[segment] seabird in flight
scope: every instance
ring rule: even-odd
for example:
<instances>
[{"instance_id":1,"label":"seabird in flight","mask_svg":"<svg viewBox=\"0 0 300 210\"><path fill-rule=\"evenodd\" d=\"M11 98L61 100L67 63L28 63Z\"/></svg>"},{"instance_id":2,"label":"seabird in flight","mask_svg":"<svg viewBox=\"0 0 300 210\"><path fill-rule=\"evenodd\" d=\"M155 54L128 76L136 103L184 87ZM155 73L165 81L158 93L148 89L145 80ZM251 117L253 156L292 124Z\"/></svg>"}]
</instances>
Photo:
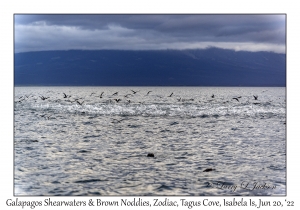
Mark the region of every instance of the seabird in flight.
<instances>
[{"instance_id":1,"label":"seabird in flight","mask_svg":"<svg viewBox=\"0 0 300 210\"><path fill-rule=\"evenodd\" d=\"M83 100L80 104L80 102L76 100L76 102L80 105L81 105L85 102Z\"/></svg>"},{"instance_id":2,"label":"seabird in flight","mask_svg":"<svg viewBox=\"0 0 300 210\"><path fill-rule=\"evenodd\" d=\"M64 98L70 98L72 96L70 95L66 95L64 92L63 95L64 93Z\"/></svg>"},{"instance_id":3,"label":"seabird in flight","mask_svg":"<svg viewBox=\"0 0 300 210\"><path fill-rule=\"evenodd\" d=\"M99 97L102 98L102 96L104 92L102 92Z\"/></svg>"},{"instance_id":4,"label":"seabird in flight","mask_svg":"<svg viewBox=\"0 0 300 210\"><path fill-rule=\"evenodd\" d=\"M173 95L173 91L172 93L167 97L171 97Z\"/></svg>"},{"instance_id":5,"label":"seabird in flight","mask_svg":"<svg viewBox=\"0 0 300 210\"><path fill-rule=\"evenodd\" d=\"M16 101L16 103L20 103L24 100L26 100L24 98L18 101Z\"/></svg>"},{"instance_id":6,"label":"seabird in flight","mask_svg":"<svg viewBox=\"0 0 300 210\"><path fill-rule=\"evenodd\" d=\"M239 102L238 98L231 98L237 100Z\"/></svg>"},{"instance_id":7,"label":"seabird in flight","mask_svg":"<svg viewBox=\"0 0 300 210\"><path fill-rule=\"evenodd\" d=\"M254 99L257 100L258 96L254 96L253 94Z\"/></svg>"},{"instance_id":8,"label":"seabird in flight","mask_svg":"<svg viewBox=\"0 0 300 210\"><path fill-rule=\"evenodd\" d=\"M127 94L123 97L125 97L128 98L126 97L133 95L131 94Z\"/></svg>"},{"instance_id":9,"label":"seabird in flight","mask_svg":"<svg viewBox=\"0 0 300 210\"><path fill-rule=\"evenodd\" d=\"M132 94L135 94L140 91L136 91L130 90L134 93Z\"/></svg>"},{"instance_id":10,"label":"seabird in flight","mask_svg":"<svg viewBox=\"0 0 300 210\"><path fill-rule=\"evenodd\" d=\"M48 97L41 96L39 97L43 100L50 98Z\"/></svg>"}]
</instances>

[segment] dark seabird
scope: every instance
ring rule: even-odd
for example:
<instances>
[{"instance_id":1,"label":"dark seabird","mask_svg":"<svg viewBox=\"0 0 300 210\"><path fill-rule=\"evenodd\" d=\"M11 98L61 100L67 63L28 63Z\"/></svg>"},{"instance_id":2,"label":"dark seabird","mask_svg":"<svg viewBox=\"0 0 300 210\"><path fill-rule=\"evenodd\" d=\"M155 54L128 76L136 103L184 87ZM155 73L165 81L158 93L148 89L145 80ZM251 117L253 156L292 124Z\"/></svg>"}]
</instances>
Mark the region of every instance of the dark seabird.
<instances>
[{"instance_id":1,"label":"dark seabird","mask_svg":"<svg viewBox=\"0 0 300 210\"><path fill-rule=\"evenodd\" d=\"M16 103L20 103L25 100L25 98L22 98L21 100L18 101L16 101ZM19 98L20 99L20 98Z\"/></svg>"},{"instance_id":2,"label":"dark seabird","mask_svg":"<svg viewBox=\"0 0 300 210\"><path fill-rule=\"evenodd\" d=\"M83 98L76 98L76 100L75 98L73 102L77 101Z\"/></svg>"},{"instance_id":3,"label":"dark seabird","mask_svg":"<svg viewBox=\"0 0 300 210\"><path fill-rule=\"evenodd\" d=\"M125 94L127 95L123 96L127 98L128 96L132 96L132 94Z\"/></svg>"},{"instance_id":4,"label":"dark seabird","mask_svg":"<svg viewBox=\"0 0 300 210\"><path fill-rule=\"evenodd\" d=\"M130 90L134 93L132 94L135 94L139 91L136 91Z\"/></svg>"},{"instance_id":5,"label":"dark seabird","mask_svg":"<svg viewBox=\"0 0 300 210\"><path fill-rule=\"evenodd\" d=\"M214 94L210 97L213 98L214 98Z\"/></svg>"},{"instance_id":6,"label":"dark seabird","mask_svg":"<svg viewBox=\"0 0 300 210\"><path fill-rule=\"evenodd\" d=\"M203 171L204 172L209 172L214 170L216 170L212 168L208 168Z\"/></svg>"},{"instance_id":7,"label":"dark seabird","mask_svg":"<svg viewBox=\"0 0 300 210\"><path fill-rule=\"evenodd\" d=\"M81 105L85 102L83 101L80 103L79 101L75 101L80 105Z\"/></svg>"},{"instance_id":8,"label":"dark seabird","mask_svg":"<svg viewBox=\"0 0 300 210\"><path fill-rule=\"evenodd\" d=\"M254 96L253 94L254 99L257 100L258 96Z\"/></svg>"},{"instance_id":9,"label":"dark seabird","mask_svg":"<svg viewBox=\"0 0 300 210\"><path fill-rule=\"evenodd\" d=\"M100 96L101 99L104 92L102 92Z\"/></svg>"},{"instance_id":10,"label":"dark seabird","mask_svg":"<svg viewBox=\"0 0 300 210\"><path fill-rule=\"evenodd\" d=\"M148 152L147 157L154 157L154 154L153 153L149 153Z\"/></svg>"},{"instance_id":11,"label":"dark seabird","mask_svg":"<svg viewBox=\"0 0 300 210\"><path fill-rule=\"evenodd\" d=\"M173 95L173 91L172 93L167 97L171 97Z\"/></svg>"},{"instance_id":12,"label":"dark seabird","mask_svg":"<svg viewBox=\"0 0 300 210\"><path fill-rule=\"evenodd\" d=\"M44 100L48 99L49 97L40 96L41 99Z\"/></svg>"},{"instance_id":13,"label":"dark seabird","mask_svg":"<svg viewBox=\"0 0 300 210\"><path fill-rule=\"evenodd\" d=\"M66 95L64 92L63 95L64 93L64 98L70 98L72 96L70 95Z\"/></svg>"},{"instance_id":14,"label":"dark seabird","mask_svg":"<svg viewBox=\"0 0 300 210\"><path fill-rule=\"evenodd\" d=\"M231 98L237 100L239 102L238 98Z\"/></svg>"},{"instance_id":15,"label":"dark seabird","mask_svg":"<svg viewBox=\"0 0 300 210\"><path fill-rule=\"evenodd\" d=\"M115 92L113 95L113 96L118 94L118 92Z\"/></svg>"},{"instance_id":16,"label":"dark seabird","mask_svg":"<svg viewBox=\"0 0 300 210\"><path fill-rule=\"evenodd\" d=\"M149 92L145 95L149 95L150 92L153 92L151 91L147 91Z\"/></svg>"},{"instance_id":17,"label":"dark seabird","mask_svg":"<svg viewBox=\"0 0 300 210\"><path fill-rule=\"evenodd\" d=\"M117 102L121 101L121 99L113 99Z\"/></svg>"}]
</instances>

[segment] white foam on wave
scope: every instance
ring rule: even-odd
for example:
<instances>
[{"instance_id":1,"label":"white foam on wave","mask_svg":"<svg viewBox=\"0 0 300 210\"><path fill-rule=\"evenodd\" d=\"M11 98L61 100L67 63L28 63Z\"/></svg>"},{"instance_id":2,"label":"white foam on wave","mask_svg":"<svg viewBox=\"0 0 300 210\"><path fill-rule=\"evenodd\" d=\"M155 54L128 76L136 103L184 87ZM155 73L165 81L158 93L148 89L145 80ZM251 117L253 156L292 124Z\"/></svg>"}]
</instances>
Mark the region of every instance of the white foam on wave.
<instances>
[{"instance_id":1,"label":"white foam on wave","mask_svg":"<svg viewBox=\"0 0 300 210\"><path fill-rule=\"evenodd\" d=\"M269 106L261 106L250 104L239 105L223 104L204 104L206 105L200 104L143 104L86 104L82 105L74 104L47 103L41 104L34 104L32 103L27 105L32 108L41 111L45 110L49 111L50 110L56 113L65 113L65 112L74 114L79 113L94 114L98 115L131 116L169 116L173 117L176 116L185 117L220 116L245 116L254 117L259 115L278 116L285 116L285 107Z\"/></svg>"}]
</instances>

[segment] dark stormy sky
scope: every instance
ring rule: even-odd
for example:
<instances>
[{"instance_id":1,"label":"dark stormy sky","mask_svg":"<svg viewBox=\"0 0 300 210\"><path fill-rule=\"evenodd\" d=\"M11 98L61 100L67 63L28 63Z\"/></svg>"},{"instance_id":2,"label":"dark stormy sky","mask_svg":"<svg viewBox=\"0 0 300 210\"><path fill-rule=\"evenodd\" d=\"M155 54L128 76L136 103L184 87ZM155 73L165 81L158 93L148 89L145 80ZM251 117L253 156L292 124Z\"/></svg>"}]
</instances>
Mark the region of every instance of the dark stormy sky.
<instances>
[{"instance_id":1,"label":"dark stormy sky","mask_svg":"<svg viewBox=\"0 0 300 210\"><path fill-rule=\"evenodd\" d=\"M14 36L15 52L41 51L48 50L61 50L78 49L89 50L106 49L141 50L164 49L201 49L209 47L248 51L268 51L280 53L285 53L286 33L286 15L282 14L254 15L198 15L194 14L178 15L109 15L105 14L101 15L69 15L71 14L61 15L56 14L50 15L27 15L14 14Z\"/></svg>"}]
</instances>

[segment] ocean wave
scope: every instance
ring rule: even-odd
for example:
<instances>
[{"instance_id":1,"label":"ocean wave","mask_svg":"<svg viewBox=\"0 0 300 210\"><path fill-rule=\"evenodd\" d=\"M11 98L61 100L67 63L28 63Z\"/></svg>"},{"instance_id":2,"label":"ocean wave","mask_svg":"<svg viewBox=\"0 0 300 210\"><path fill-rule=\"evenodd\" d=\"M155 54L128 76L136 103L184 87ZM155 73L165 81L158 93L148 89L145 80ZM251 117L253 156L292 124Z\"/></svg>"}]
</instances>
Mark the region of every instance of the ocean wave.
<instances>
[{"instance_id":1,"label":"ocean wave","mask_svg":"<svg viewBox=\"0 0 300 210\"><path fill-rule=\"evenodd\" d=\"M134 116L157 117L163 116L176 117L198 117L203 118L212 117L216 118L224 116L265 117L267 118L276 116L281 117L285 116L286 112L285 107L267 106L257 106L249 104L236 106L219 104L210 105L188 104L190 105L182 104L106 104L82 105L82 106L75 104L68 105L64 104L52 104L33 104L29 105L31 111L59 113L78 114L86 114L95 116Z\"/></svg>"}]
</instances>

